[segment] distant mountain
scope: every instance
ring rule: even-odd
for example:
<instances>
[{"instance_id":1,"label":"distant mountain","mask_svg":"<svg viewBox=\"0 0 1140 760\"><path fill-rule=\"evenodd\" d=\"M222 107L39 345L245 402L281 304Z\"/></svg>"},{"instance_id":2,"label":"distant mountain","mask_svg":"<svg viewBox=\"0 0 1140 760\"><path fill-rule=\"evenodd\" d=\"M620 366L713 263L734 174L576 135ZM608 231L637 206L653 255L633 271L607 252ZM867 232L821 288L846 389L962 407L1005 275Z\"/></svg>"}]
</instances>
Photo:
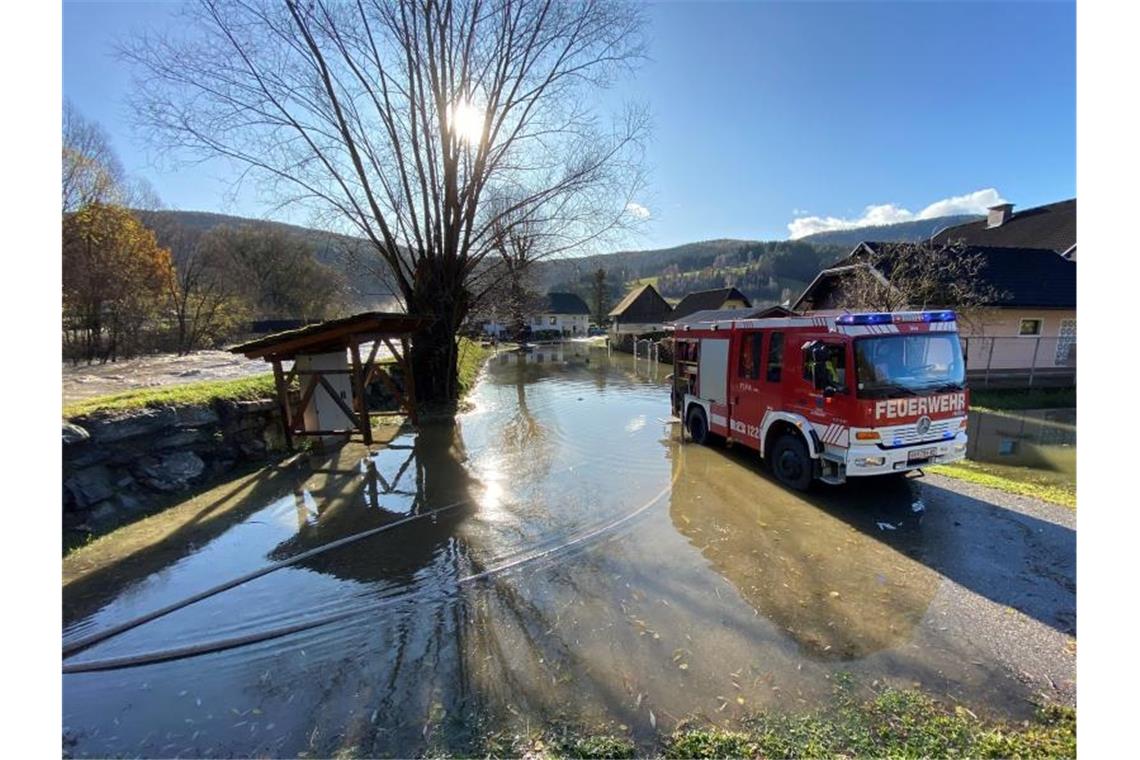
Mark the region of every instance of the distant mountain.
<instances>
[{"instance_id":1,"label":"distant mountain","mask_svg":"<svg viewBox=\"0 0 1140 760\"><path fill-rule=\"evenodd\" d=\"M343 274L349 288L350 307L357 310L391 310L395 303L394 291L387 267L370 248L370 243L362 238L273 221L206 212L169 210L135 212L145 226L155 231L161 245L169 245L163 239L179 228L196 233L203 233L220 226L241 227L250 226L276 230L288 235L300 238L312 245L313 255L319 262Z\"/></svg>"},{"instance_id":2,"label":"distant mountain","mask_svg":"<svg viewBox=\"0 0 1140 760\"><path fill-rule=\"evenodd\" d=\"M550 260L539 263L540 280L551 290L576 292L589 303L593 304L593 275L598 268L605 268L610 300L615 302L631 286L640 282L652 282L664 297L676 300L693 291L733 286L741 290L757 305L778 303L798 295L810 280L824 267L848 253L850 249L841 246L799 241L767 241L720 239L686 244L665 249L626 251L569 259Z\"/></svg>"},{"instance_id":3,"label":"distant mountain","mask_svg":"<svg viewBox=\"0 0 1140 760\"><path fill-rule=\"evenodd\" d=\"M827 244L853 247L864 241L897 242L918 242L927 240L943 228L980 220L980 215L951 215L947 216L878 226L868 226L849 229L820 232L798 238L799 241L817 244Z\"/></svg>"},{"instance_id":4,"label":"distant mountain","mask_svg":"<svg viewBox=\"0 0 1140 760\"><path fill-rule=\"evenodd\" d=\"M975 220L979 217L962 215L888 225L818 233L795 240L771 241L720 239L694 242L663 249L631 250L573 258L550 259L535 264L539 283L549 291L578 293L589 305L594 303L594 272L605 268L609 301L613 304L636 283L652 282L666 299L678 300L689 292L732 286L741 290L757 305L775 304L797 296L819 271L849 253L853 247L864 240L912 242L926 239L942 228ZM166 229L173 225L202 233L218 226L257 226L276 229L311 242L317 260L343 273L351 288L351 309L391 309L395 301L389 273L364 239L277 222L206 212L178 211L137 212L142 221L156 231L161 244Z\"/></svg>"}]
</instances>

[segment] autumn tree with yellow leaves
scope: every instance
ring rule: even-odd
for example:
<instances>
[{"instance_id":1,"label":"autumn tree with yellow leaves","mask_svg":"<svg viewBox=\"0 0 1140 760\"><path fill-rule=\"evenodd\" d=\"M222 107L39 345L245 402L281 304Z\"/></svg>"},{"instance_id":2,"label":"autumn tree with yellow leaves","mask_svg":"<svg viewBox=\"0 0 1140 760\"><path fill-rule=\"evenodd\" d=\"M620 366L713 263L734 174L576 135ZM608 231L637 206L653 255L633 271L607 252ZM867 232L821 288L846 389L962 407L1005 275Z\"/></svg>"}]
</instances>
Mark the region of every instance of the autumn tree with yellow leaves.
<instances>
[{"instance_id":1,"label":"autumn tree with yellow leaves","mask_svg":"<svg viewBox=\"0 0 1140 760\"><path fill-rule=\"evenodd\" d=\"M62 231L64 334L65 353L74 363L113 360L139 351L148 325L160 320L167 288L174 275L170 251L159 246L153 233L147 229L124 207L92 202L63 217Z\"/></svg>"}]
</instances>

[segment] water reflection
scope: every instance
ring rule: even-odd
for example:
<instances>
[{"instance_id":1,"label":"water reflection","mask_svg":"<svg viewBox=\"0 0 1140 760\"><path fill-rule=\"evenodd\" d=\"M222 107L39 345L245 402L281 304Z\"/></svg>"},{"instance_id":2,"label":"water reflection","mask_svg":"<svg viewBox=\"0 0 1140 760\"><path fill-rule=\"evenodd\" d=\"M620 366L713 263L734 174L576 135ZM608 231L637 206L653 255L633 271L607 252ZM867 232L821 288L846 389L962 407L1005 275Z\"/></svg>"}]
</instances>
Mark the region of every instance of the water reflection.
<instances>
[{"instance_id":1,"label":"water reflection","mask_svg":"<svg viewBox=\"0 0 1140 760\"><path fill-rule=\"evenodd\" d=\"M976 461L1054 471L1076 478L1076 409L1058 409L1054 410L1030 410L1005 413L971 412L969 418L968 437L968 457Z\"/></svg>"},{"instance_id":2,"label":"water reflection","mask_svg":"<svg viewBox=\"0 0 1140 760\"><path fill-rule=\"evenodd\" d=\"M911 507L917 497L908 482L881 483L882 488L846 488L841 499L819 493L807 498L787 490L758 472L758 462L749 464L706 448L682 446L673 462L678 474L669 505L673 524L761 615L771 620L797 641L804 653L813 658L852 660L909 641L939 586L939 575L880 540L872 540L828 510L828 506L846 510L876 510L893 532L919 519Z\"/></svg>"}]
</instances>

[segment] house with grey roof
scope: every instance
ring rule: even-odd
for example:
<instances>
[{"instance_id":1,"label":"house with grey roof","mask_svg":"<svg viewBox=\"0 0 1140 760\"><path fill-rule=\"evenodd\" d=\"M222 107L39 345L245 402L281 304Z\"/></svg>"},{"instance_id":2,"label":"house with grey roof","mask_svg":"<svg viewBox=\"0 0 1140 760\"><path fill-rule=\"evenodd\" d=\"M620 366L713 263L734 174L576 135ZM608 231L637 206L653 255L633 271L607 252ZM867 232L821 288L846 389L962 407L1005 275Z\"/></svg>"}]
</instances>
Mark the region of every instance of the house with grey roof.
<instances>
[{"instance_id":1,"label":"house with grey roof","mask_svg":"<svg viewBox=\"0 0 1140 760\"><path fill-rule=\"evenodd\" d=\"M1076 198L1014 212L1014 204L1008 203L999 204L989 208L986 219L942 229L932 237L931 242L940 245L955 243L978 246L1053 250L1067 259L1076 261L1077 213L1077 203Z\"/></svg>"},{"instance_id":2,"label":"house with grey roof","mask_svg":"<svg viewBox=\"0 0 1140 760\"><path fill-rule=\"evenodd\" d=\"M988 228L983 222L962 225L935 234L939 244L957 244L956 255L978 256L980 284L993 295L975 309L962 310L959 327L967 353L967 369L976 374L985 373L986 380L1004 373L1010 377L1037 379L1052 377L1059 382L1075 382L1076 340L1076 283L1075 234L1067 237L1060 217L1029 216L1037 221L1024 224L1016 234L987 235L1010 220L1001 216L1010 210L995 206L996 217ZM793 304L793 309L803 313L834 312L844 308L844 284L856 268L864 267L889 284L895 254L889 244L864 241L843 259L820 272ZM971 239L1010 243L1023 240L1042 244L1036 247L971 243ZM1059 213L1066 204L1054 204L1050 213ZM1031 236L1029 224L1035 225L1039 237ZM1075 201L1071 204L1071 218L1075 220ZM935 308L946 304L927 304Z\"/></svg>"},{"instance_id":3,"label":"house with grey roof","mask_svg":"<svg viewBox=\"0 0 1140 760\"><path fill-rule=\"evenodd\" d=\"M694 292L686 294L674 308L672 314L672 320L677 320L699 311L740 309L751 308L751 301L741 291L734 287L728 287Z\"/></svg>"},{"instance_id":4,"label":"house with grey roof","mask_svg":"<svg viewBox=\"0 0 1140 760\"><path fill-rule=\"evenodd\" d=\"M533 334L555 331L565 337L584 336L588 334L590 314L590 309L584 300L577 294L568 292L552 292L547 294L546 299L540 310L530 317L530 327Z\"/></svg>"}]
</instances>

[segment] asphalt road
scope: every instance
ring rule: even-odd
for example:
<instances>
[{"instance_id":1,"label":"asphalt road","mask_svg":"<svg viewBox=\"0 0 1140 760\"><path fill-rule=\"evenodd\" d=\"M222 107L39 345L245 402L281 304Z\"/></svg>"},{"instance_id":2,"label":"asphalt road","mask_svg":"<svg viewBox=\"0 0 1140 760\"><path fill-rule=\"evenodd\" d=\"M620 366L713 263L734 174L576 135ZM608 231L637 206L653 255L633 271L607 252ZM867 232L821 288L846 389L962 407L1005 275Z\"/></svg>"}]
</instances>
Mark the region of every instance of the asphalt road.
<instances>
[{"instance_id":1,"label":"asphalt road","mask_svg":"<svg viewBox=\"0 0 1140 760\"><path fill-rule=\"evenodd\" d=\"M926 507L922 529L926 539L915 549L916 558L947 578L928 612L946 635L968 638L986 659L999 663L1036 693L1052 700L1075 705L1076 621L1076 513L1072 509L947 478L931 475L914 483Z\"/></svg>"}]
</instances>

